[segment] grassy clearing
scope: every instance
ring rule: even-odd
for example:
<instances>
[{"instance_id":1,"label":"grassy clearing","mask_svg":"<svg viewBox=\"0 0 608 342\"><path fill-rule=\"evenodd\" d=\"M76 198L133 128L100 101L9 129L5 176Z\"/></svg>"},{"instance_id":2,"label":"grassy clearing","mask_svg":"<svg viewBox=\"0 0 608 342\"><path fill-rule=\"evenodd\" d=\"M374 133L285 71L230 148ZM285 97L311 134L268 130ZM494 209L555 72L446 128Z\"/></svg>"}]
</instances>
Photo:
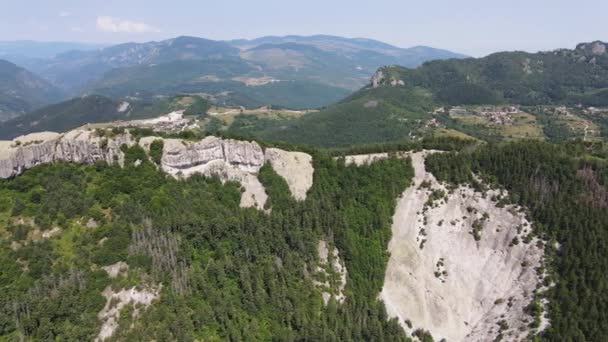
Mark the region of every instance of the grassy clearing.
<instances>
[{"instance_id":1,"label":"grassy clearing","mask_svg":"<svg viewBox=\"0 0 608 342\"><path fill-rule=\"evenodd\" d=\"M502 134L505 138L510 140L523 139L544 139L544 135L541 128L536 119L533 115L526 113L521 113L513 114L512 116L513 120L511 124L507 124L502 126Z\"/></svg>"},{"instance_id":2,"label":"grassy clearing","mask_svg":"<svg viewBox=\"0 0 608 342\"><path fill-rule=\"evenodd\" d=\"M467 134L457 130L448 128L440 128L436 130L433 133L435 137L447 137L465 139L473 140L477 140L478 139Z\"/></svg>"}]
</instances>

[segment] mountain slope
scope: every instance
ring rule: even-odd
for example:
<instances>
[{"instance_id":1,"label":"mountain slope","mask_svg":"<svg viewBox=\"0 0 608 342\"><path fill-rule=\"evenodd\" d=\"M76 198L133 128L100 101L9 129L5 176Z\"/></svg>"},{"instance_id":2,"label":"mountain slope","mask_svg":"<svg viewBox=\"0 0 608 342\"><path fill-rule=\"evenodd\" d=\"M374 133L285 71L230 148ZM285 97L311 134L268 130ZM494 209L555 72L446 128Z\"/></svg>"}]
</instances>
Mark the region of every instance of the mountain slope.
<instances>
[{"instance_id":1,"label":"mountain slope","mask_svg":"<svg viewBox=\"0 0 608 342\"><path fill-rule=\"evenodd\" d=\"M3 264L0 303L11 303L0 307L0 340L44 340L47 335L60 340L87 341L109 336L117 340L137 340L142 336L156 340L252 340L370 340L406 342L408 338L395 320L388 320L382 303L378 299L383 279L391 217L397 196L409 185L412 173L408 160L390 159L365 168L343 168L326 154L313 161L310 155L260 147L257 143L208 137L202 141L158 140L154 136L136 141L125 134L98 137L98 132L85 130L43 141L1 142L12 151L42 150L44 161L63 160L75 161L35 167L19 176L0 182L0 234L0 260ZM285 165L282 155L294 156L289 160L307 163L312 187L304 200L296 200L291 192L289 165ZM234 172L262 185L262 191L268 193L268 212L241 207L242 191ZM187 162L194 172L206 167L219 173L213 178L194 173L191 177L179 177ZM175 166L175 178L162 171L155 161ZM335 263L347 272L337 275ZM3 150L1 164L7 165ZM115 161L124 160L124 169ZM325 257L323 247L332 253ZM92 165L77 165L84 160Z\"/></svg>"},{"instance_id":2,"label":"mountain slope","mask_svg":"<svg viewBox=\"0 0 608 342\"><path fill-rule=\"evenodd\" d=\"M76 91L90 82L99 78L106 72L112 69L126 67L170 62L186 60L215 59L237 56L239 50L224 43L195 37L179 37L159 42L139 43L129 43L112 46L96 51L72 51L57 55L51 59L43 61L33 69L43 75L56 84L68 90Z\"/></svg>"},{"instance_id":3,"label":"mountain slope","mask_svg":"<svg viewBox=\"0 0 608 342\"><path fill-rule=\"evenodd\" d=\"M603 140L608 138L608 46L603 42L581 43L573 50L565 49L540 53L503 52L476 59L472 58L429 61L415 69L392 65L380 68L372 77L368 85L339 103L302 117L284 122L258 122L258 126L240 125L237 117L234 133L294 143L327 146L343 146L403 140L434 134L440 134L464 137L471 136L488 141L497 141L519 139L546 139L556 141L576 139L591 140ZM241 127L250 127L248 132Z\"/></svg>"},{"instance_id":4,"label":"mountain slope","mask_svg":"<svg viewBox=\"0 0 608 342\"><path fill-rule=\"evenodd\" d=\"M177 111L185 111L185 114L197 116L205 115L209 104L206 100L198 96L191 96L181 95L157 99L153 102L125 100L116 100L100 95L90 95L76 98L47 106L0 124L0 139L12 139L18 136L34 132L46 131L63 132L91 123L99 123L124 120L131 120L151 118Z\"/></svg>"},{"instance_id":5,"label":"mountain slope","mask_svg":"<svg viewBox=\"0 0 608 342\"><path fill-rule=\"evenodd\" d=\"M77 98L44 107L11 120L0 123L0 137L3 139L11 139L20 135L38 131L50 131L63 132L89 122L113 121L126 116L127 112L120 110L119 102L110 99L102 96L86 96L81 98Z\"/></svg>"},{"instance_id":6,"label":"mountain slope","mask_svg":"<svg viewBox=\"0 0 608 342\"><path fill-rule=\"evenodd\" d=\"M431 96L420 89L407 90L387 87L368 91L361 91L336 104L327 107L318 112L308 114L300 118L285 122L278 121L260 131L246 132L235 132L243 135L252 134L261 136L267 139L283 141L295 144L321 146L337 146L344 147L359 144L365 144L385 142L408 139L412 137L412 132L419 128L432 117L426 113L433 108Z\"/></svg>"},{"instance_id":7,"label":"mountain slope","mask_svg":"<svg viewBox=\"0 0 608 342\"><path fill-rule=\"evenodd\" d=\"M434 58L462 57L456 54L432 49L402 49L376 41L364 39L350 39L328 36L313 36L294 39L287 37L273 38L263 38L253 41L240 41L222 42L193 37L182 37L156 42L120 44L95 51L70 51L46 60L38 60L31 63L33 70L76 96L82 94L100 93L115 96L132 96L143 93L147 96L174 94L182 92L203 93L221 102L247 106L267 103L268 99L278 98L269 93L273 89L282 94L281 101L269 104L300 108L323 106L339 100L349 91L356 90L365 84L369 75L382 65L391 64L417 65L422 61ZM307 94L319 94L318 100L312 101L309 95L301 96L294 86L308 89Z\"/></svg>"},{"instance_id":8,"label":"mountain slope","mask_svg":"<svg viewBox=\"0 0 608 342\"><path fill-rule=\"evenodd\" d=\"M71 42L52 42L32 41L22 40L20 41L0 41L0 58L11 59L6 57L9 56L19 57L36 59L51 58L59 54L74 50L84 51L101 49L107 45Z\"/></svg>"},{"instance_id":9,"label":"mountain slope","mask_svg":"<svg viewBox=\"0 0 608 342\"><path fill-rule=\"evenodd\" d=\"M61 91L48 82L28 71L14 64L4 60L0 60L0 121L4 121L11 118L61 99L63 95Z\"/></svg>"},{"instance_id":10,"label":"mountain slope","mask_svg":"<svg viewBox=\"0 0 608 342\"><path fill-rule=\"evenodd\" d=\"M0 340L47 340L87 341L107 337L118 340L200 340L429 341L446 336L455 340L602 341L607 329L608 294L607 257L608 156L604 144L575 143L558 145L535 141L471 146L456 152L400 151L333 158L327 151L293 152L262 146L255 142L209 137L196 141L154 136L135 138L127 132L81 129L63 135L46 132L0 143L0 198L0 279ZM248 184L258 184L266 207L247 208L242 201ZM294 181L305 180L304 197L296 197Z\"/></svg>"},{"instance_id":11,"label":"mountain slope","mask_svg":"<svg viewBox=\"0 0 608 342\"><path fill-rule=\"evenodd\" d=\"M372 39L360 38L348 38L326 35L300 36L293 35L280 37L274 36L270 36L249 40L237 40L229 41L229 43L242 49L247 50L262 45L270 44L275 45L279 44L294 43L301 45L312 46L324 51L341 55L350 59L355 63L363 67L370 67L375 70L379 65L396 64L412 67L417 66L426 60L456 58L464 58L464 55L444 50L423 46L419 46L408 48L401 48Z\"/></svg>"},{"instance_id":12,"label":"mountain slope","mask_svg":"<svg viewBox=\"0 0 608 342\"><path fill-rule=\"evenodd\" d=\"M594 105L608 105L608 55L606 42L581 43L573 50L564 49L548 52L531 53L519 52L501 52L477 59L448 60L428 62L416 69L394 67L381 69L375 78L377 84L387 84L394 80L401 80L406 87L425 87L432 91L438 102L449 104L512 103L529 105L559 103Z\"/></svg>"},{"instance_id":13,"label":"mountain slope","mask_svg":"<svg viewBox=\"0 0 608 342\"><path fill-rule=\"evenodd\" d=\"M426 47L399 48L376 40L361 38L347 38L324 35L314 36L292 36L276 37L272 36L249 40L237 40L228 42L244 50L240 55L246 59L264 64L276 70L283 69L286 74L297 72L312 74L319 78L324 79L331 84L354 90L364 85L369 75L382 65L396 64L411 67L415 67L426 61L436 59L463 58L467 56L448 51Z\"/></svg>"}]
</instances>

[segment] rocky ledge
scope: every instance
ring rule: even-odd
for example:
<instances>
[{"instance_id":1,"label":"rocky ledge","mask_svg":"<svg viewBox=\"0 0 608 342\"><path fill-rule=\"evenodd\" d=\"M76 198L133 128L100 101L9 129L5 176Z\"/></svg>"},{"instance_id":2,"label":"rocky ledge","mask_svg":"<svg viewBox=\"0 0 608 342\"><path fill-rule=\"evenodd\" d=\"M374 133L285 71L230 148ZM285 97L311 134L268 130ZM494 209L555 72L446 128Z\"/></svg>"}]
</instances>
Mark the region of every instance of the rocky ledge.
<instances>
[{"instance_id":1,"label":"rocky ledge","mask_svg":"<svg viewBox=\"0 0 608 342\"><path fill-rule=\"evenodd\" d=\"M306 193L312 185L313 166L311 156L300 152L291 152L272 148L264 151L257 142L226 139L211 136L198 141L189 141L178 139L165 139L157 137L146 137L136 140L127 132L107 137L100 136L94 131L80 128L63 134L51 132L35 133L19 137L11 141L0 141L0 178L12 178L35 166L59 161L90 164L100 161L124 166L124 154L120 148L124 145L131 146L138 144L148 151L152 141L163 140L163 152L159 168L177 178L186 178L194 174L219 177L222 181L236 181L241 183L244 189L240 206L263 208L267 198L267 194L256 176L260 169L267 161L287 181L294 197L299 200L305 199Z\"/></svg>"}]
</instances>

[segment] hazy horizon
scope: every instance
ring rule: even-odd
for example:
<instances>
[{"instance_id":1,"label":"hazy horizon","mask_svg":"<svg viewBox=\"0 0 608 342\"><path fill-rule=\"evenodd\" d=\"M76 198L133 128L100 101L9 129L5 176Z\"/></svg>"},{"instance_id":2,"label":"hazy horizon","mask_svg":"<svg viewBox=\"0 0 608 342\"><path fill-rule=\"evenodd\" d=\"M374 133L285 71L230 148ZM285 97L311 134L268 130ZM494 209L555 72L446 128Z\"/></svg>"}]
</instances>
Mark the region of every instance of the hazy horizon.
<instances>
[{"instance_id":1,"label":"hazy horizon","mask_svg":"<svg viewBox=\"0 0 608 342\"><path fill-rule=\"evenodd\" d=\"M19 3L6 4L0 16L0 41L18 41L23 40L101 44L155 41L181 36L193 36L216 40L251 39L266 36L300 35L308 36L317 34L374 39L403 48L421 45L444 49L477 57L500 51L520 50L532 52L574 47L577 43L598 40L608 40L603 25L603 15L608 9L608 2L593 0L582 0L577 2L540 0L533 3L519 0L506 3L491 4L481 0L463 0L455 7L453 2L444 0L423 2L384 0L360 4L342 0L327 2L312 0L305 3L287 3L275 0L251 2L230 0L220 3L206 4L193 0L175 1L171 3L137 0L127 2L115 0L78 2L67 0L45 1L37 0L24 0ZM584 15L572 16L583 8L594 8Z\"/></svg>"}]
</instances>

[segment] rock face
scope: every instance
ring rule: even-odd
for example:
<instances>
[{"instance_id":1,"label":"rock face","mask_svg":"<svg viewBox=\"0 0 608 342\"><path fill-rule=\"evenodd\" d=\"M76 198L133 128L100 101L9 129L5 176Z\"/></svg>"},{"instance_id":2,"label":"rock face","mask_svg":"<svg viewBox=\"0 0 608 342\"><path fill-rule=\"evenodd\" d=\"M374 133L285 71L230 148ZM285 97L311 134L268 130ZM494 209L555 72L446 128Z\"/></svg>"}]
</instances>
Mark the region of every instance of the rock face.
<instances>
[{"instance_id":1,"label":"rock face","mask_svg":"<svg viewBox=\"0 0 608 342\"><path fill-rule=\"evenodd\" d=\"M129 269L129 265L122 261L120 261L113 264L106 266L102 267L102 268L108 275L111 279L114 279L120 276L126 275Z\"/></svg>"},{"instance_id":2,"label":"rock face","mask_svg":"<svg viewBox=\"0 0 608 342\"><path fill-rule=\"evenodd\" d=\"M371 81L371 86L374 88L376 88L380 86L384 80L384 74L382 70L379 70L372 76Z\"/></svg>"},{"instance_id":3,"label":"rock face","mask_svg":"<svg viewBox=\"0 0 608 342\"><path fill-rule=\"evenodd\" d=\"M208 176L217 176L224 181L235 181L241 183L244 189L241 200L241 206L263 208L268 196L256 175L267 160L280 175L285 178L294 197L299 200L303 200L312 183L313 170L310 155L298 152L290 152L277 149L267 149L266 154L256 142L241 141L214 137L208 137L196 142L177 139L164 139L156 137L145 137L136 142L128 132L108 138L99 137L93 130L77 129L63 134L48 132L31 134L17 138L12 141L0 141L0 178L14 177L35 166L60 161L79 163L92 163L100 161L122 165L125 158L120 146L138 144L148 151L152 141L163 140L163 152L160 165L163 171L177 178L186 178L196 173Z\"/></svg>"},{"instance_id":4,"label":"rock face","mask_svg":"<svg viewBox=\"0 0 608 342\"><path fill-rule=\"evenodd\" d=\"M91 131L83 130L75 130L64 134L50 132L34 133L17 138L12 141L6 141L0 142L0 178L7 178L19 175L26 170L38 165L59 161L82 163L93 163L99 161L104 161L108 163L122 163L123 155L119 147L124 144L131 145L132 141L130 135L124 134L109 140L98 137Z\"/></svg>"},{"instance_id":5,"label":"rock face","mask_svg":"<svg viewBox=\"0 0 608 342\"><path fill-rule=\"evenodd\" d=\"M135 320L139 315L141 310L147 309L154 301L160 297L160 285L155 287L149 287L141 289L134 287L130 289L122 289L119 291L115 291L109 286L101 293L106 299L106 305L98 315L99 318L102 322L102 326L98 335L95 339L96 342L103 341L111 337L115 332L119 325L120 311L128 305L133 306L132 317Z\"/></svg>"},{"instance_id":6,"label":"rock face","mask_svg":"<svg viewBox=\"0 0 608 342\"><path fill-rule=\"evenodd\" d=\"M388 159L391 155L388 153L384 152L382 153L377 153L354 155L348 155L343 157L346 166L353 165L359 166L368 165L380 160ZM409 155L405 152L398 152L394 154L394 155L400 158L403 158ZM337 157L334 159L338 159L341 157Z\"/></svg>"},{"instance_id":7,"label":"rock face","mask_svg":"<svg viewBox=\"0 0 608 342\"><path fill-rule=\"evenodd\" d=\"M275 148L268 148L265 152L265 158L272 166L276 173L285 179L293 196L297 200L301 201L306 198L306 194L313 184L313 176L314 170L312 164L312 157L306 153L298 152L290 152Z\"/></svg>"},{"instance_id":8,"label":"rock face","mask_svg":"<svg viewBox=\"0 0 608 342\"><path fill-rule=\"evenodd\" d=\"M593 41L595 42L587 43L582 43L577 45L576 49L583 52L588 55L600 56L605 54L607 52L608 44L600 41Z\"/></svg>"},{"instance_id":9,"label":"rock face","mask_svg":"<svg viewBox=\"0 0 608 342\"><path fill-rule=\"evenodd\" d=\"M388 314L397 318L405 330L411 332L418 328L428 330L436 340L444 338L450 341L492 341L501 333L505 340L514 341L524 340L530 331L529 325L533 318L524 312L524 308L531 303L533 292L541 280L535 269L543 263L543 245L535 237L526 242L525 236L531 232L531 225L515 206L499 207L491 198L499 192L491 190L485 195L466 187L459 187L451 193L424 169L424 152L411 154L415 172L414 185L408 188L400 197L393 220L392 237L389 246L390 257L380 298L385 302ZM433 193L442 195L430 197Z\"/></svg>"},{"instance_id":10,"label":"rock face","mask_svg":"<svg viewBox=\"0 0 608 342\"><path fill-rule=\"evenodd\" d=\"M162 169L173 176L186 178L196 173L208 176L217 176L224 181L235 181L241 183L244 189L241 199L241 206L263 208L268 196L257 177L258 170L264 165L265 159L263 149L255 142L251 142L221 139L216 137L207 137L197 142L185 141L177 139L163 139L164 144L161 165ZM146 149L158 137L147 137L141 139L139 143Z\"/></svg>"},{"instance_id":11,"label":"rock face","mask_svg":"<svg viewBox=\"0 0 608 342\"><path fill-rule=\"evenodd\" d=\"M393 87L406 86L404 81L393 76L386 76L391 73L389 69L393 66L388 66L380 69L373 75L370 81L371 88L377 88L383 85L389 85ZM385 69L387 70L382 70Z\"/></svg>"}]
</instances>

